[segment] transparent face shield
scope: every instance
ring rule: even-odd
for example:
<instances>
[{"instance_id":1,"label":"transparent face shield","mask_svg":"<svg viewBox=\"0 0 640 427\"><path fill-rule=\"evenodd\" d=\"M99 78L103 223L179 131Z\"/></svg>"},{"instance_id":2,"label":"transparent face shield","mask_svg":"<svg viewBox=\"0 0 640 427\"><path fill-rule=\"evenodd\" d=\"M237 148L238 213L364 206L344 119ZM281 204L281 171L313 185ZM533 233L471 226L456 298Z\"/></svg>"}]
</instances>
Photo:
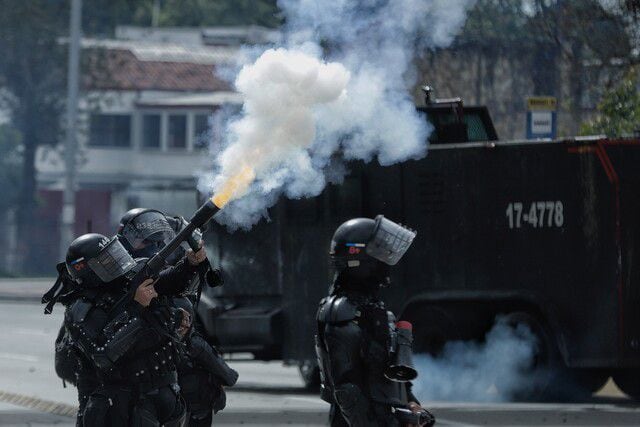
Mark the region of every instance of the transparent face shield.
<instances>
[{"instance_id":1,"label":"transparent face shield","mask_svg":"<svg viewBox=\"0 0 640 427\"><path fill-rule=\"evenodd\" d=\"M116 236L101 250L97 256L87 261L89 268L104 282L110 282L122 276L134 267L136 263L135 261L120 242Z\"/></svg>"},{"instance_id":2,"label":"transparent face shield","mask_svg":"<svg viewBox=\"0 0 640 427\"><path fill-rule=\"evenodd\" d=\"M374 231L371 239L366 246L366 253L370 256L386 264L391 265L396 265L411 245L416 236L415 232L380 215L378 215L375 220L376 221Z\"/></svg>"},{"instance_id":3,"label":"transparent face shield","mask_svg":"<svg viewBox=\"0 0 640 427\"><path fill-rule=\"evenodd\" d=\"M134 250L141 249L152 243L156 244L161 242L164 246L175 236L175 232L164 215L158 212L151 211L140 214L124 226L121 233Z\"/></svg>"}]
</instances>

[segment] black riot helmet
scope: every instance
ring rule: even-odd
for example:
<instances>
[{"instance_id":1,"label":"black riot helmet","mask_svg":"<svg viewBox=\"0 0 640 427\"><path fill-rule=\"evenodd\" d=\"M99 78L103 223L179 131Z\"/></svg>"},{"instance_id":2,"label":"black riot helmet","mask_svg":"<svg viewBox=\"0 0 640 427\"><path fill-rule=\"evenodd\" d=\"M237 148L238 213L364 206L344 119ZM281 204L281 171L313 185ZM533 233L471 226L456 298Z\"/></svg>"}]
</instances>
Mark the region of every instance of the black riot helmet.
<instances>
[{"instance_id":1,"label":"black riot helmet","mask_svg":"<svg viewBox=\"0 0 640 427\"><path fill-rule=\"evenodd\" d=\"M176 233L169 223L164 213L153 209L137 208L128 211L122 218L118 228L117 236L121 239L122 243L134 258L150 258L166 245L169 241L175 237Z\"/></svg>"},{"instance_id":2,"label":"black riot helmet","mask_svg":"<svg viewBox=\"0 0 640 427\"><path fill-rule=\"evenodd\" d=\"M67 251L65 264L68 272L72 279L83 287L94 287L111 282L122 277L136 265L135 261L123 246L117 237L110 239L102 234L90 233L79 237L72 242Z\"/></svg>"},{"instance_id":3,"label":"black riot helmet","mask_svg":"<svg viewBox=\"0 0 640 427\"><path fill-rule=\"evenodd\" d=\"M417 233L380 215L379 215L375 219L363 218L357 218L349 220L338 227L333 236L330 251L331 262L337 273L348 283L374 285L379 285L388 281L389 267L398 263L411 244Z\"/></svg>"}]
</instances>

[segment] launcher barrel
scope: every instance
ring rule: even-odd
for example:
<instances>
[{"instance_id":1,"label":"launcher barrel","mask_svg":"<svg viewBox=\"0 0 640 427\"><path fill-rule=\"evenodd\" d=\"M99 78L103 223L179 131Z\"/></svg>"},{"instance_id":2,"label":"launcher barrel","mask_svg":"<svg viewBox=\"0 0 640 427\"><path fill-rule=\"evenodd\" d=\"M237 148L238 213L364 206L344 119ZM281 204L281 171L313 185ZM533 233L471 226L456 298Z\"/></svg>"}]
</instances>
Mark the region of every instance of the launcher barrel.
<instances>
[{"instance_id":1,"label":"launcher barrel","mask_svg":"<svg viewBox=\"0 0 640 427\"><path fill-rule=\"evenodd\" d=\"M211 201L213 200L209 200L198 209L185 227L164 247L147 262L147 274L154 276L164 267L166 259L175 251L182 242L189 238L196 228L200 228L221 209Z\"/></svg>"}]
</instances>

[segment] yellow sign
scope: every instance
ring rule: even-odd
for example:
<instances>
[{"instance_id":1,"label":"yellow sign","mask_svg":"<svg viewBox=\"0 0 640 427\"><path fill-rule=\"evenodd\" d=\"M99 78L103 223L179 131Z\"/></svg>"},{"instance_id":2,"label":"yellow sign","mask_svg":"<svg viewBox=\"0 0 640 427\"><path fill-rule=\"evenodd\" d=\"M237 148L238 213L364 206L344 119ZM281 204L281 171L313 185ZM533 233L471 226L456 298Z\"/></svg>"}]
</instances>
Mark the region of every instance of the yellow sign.
<instances>
[{"instance_id":1,"label":"yellow sign","mask_svg":"<svg viewBox=\"0 0 640 427\"><path fill-rule=\"evenodd\" d=\"M527 107L528 111L555 111L556 109L557 101L555 97L531 97L527 99Z\"/></svg>"}]
</instances>

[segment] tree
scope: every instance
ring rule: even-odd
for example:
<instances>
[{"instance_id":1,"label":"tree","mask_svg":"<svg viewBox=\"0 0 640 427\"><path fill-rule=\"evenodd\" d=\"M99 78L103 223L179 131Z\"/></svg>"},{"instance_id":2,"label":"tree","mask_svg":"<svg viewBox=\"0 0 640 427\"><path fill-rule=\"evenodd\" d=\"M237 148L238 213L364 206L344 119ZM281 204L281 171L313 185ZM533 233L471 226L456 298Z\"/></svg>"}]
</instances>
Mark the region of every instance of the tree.
<instances>
[{"instance_id":1,"label":"tree","mask_svg":"<svg viewBox=\"0 0 640 427\"><path fill-rule=\"evenodd\" d=\"M605 93L597 107L598 113L594 119L583 124L581 130L582 135L604 134L610 137L618 137L634 133L640 131L640 74L637 68L633 68L618 85Z\"/></svg>"},{"instance_id":2,"label":"tree","mask_svg":"<svg viewBox=\"0 0 640 427\"><path fill-rule=\"evenodd\" d=\"M640 27L633 13L633 1L626 0L478 0L468 13L464 27L449 50L458 55L451 55L458 63L458 68L437 84L453 86L450 96L476 94L472 99L476 102L488 105L498 120L499 130L510 136L521 135L521 119L513 120L524 113L524 98L533 95L547 95L557 97L559 101L560 133L576 134L587 110L593 108L593 99L599 99L603 91L614 85L639 58L637 49ZM426 61L425 75L429 74L432 61Z\"/></svg>"},{"instance_id":3,"label":"tree","mask_svg":"<svg viewBox=\"0 0 640 427\"><path fill-rule=\"evenodd\" d=\"M83 27L85 33L100 35L110 35L117 25L130 25L149 26L153 25L154 7L158 7L157 24L161 26L192 26L190 27L237 25L259 25L269 27L277 27L283 22L275 0L100 0L85 0Z\"/></svg>"},{"instance_id":4,"label":"tree","mask_svg":"<svg viewBox=\"0 0 640 427\"><path fill-rule=\"evenodd\" d=\"M4 213L10 208L14 206L17 202L20 186L21 157L19 148L21 144L20 134L8 124L2 124L0 127L0 188L2 188L2 197L0 197L0 214Z\"/></svg>"},{"instance_id":5,"label":"tree","mask_svg":"<svg viewBox=\"0 0 640 427\"><path fill-rule=\"evenodd\" d=\"M169 26L202 26L225 25L259 25L269 27L276 27L281 24L281 19L278 14L276 0L219 0L215 1L207 0L163 0L161 4L159 24Z\"/></svg>"},{"instance_id":6,"label":"tree","mask_svg":"<svg viewBox=\"0 0 640 427\"><path fill-rule=\"evenodd\" d=\"M0 78L2 107L8 111L13 126L19 134L22 144L22 164L20 176L20 192L17 202L17 220L18 234L24 246L20 248L25 263L31 263L29 246L39 237L33 234L36 187L35 155L38 146L57 143L61 133L61 115L64 107L66 79L65 68L66 60L65 49L57 40L66 34L68 18L68 6L66 1L37 0L25 2L16 2L9 0L0 0L0 53Z\"/></svg>"}]
</instances>

